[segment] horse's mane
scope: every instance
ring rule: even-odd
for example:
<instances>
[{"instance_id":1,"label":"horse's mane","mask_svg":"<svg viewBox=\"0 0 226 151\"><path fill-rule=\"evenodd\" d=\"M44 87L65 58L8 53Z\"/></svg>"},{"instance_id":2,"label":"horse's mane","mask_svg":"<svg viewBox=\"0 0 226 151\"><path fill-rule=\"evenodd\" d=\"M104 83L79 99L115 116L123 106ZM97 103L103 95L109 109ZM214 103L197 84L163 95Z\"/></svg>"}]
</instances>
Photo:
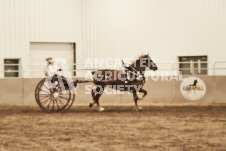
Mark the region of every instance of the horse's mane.
<instances>
[{"instance_id":1,"label":"horse's mane","mask_svg":"<svg viewBox=\"0 0 226 151\"><path fill-rule=\"evenodd\" d=\"M146 58L150 56L149 55L145 55L143 54L139 56L138 57L136 60L132 62L130 66L133 66L133 68L135 64L136 65L138 61L142 58Z\"/></svg>"}]
</instances>

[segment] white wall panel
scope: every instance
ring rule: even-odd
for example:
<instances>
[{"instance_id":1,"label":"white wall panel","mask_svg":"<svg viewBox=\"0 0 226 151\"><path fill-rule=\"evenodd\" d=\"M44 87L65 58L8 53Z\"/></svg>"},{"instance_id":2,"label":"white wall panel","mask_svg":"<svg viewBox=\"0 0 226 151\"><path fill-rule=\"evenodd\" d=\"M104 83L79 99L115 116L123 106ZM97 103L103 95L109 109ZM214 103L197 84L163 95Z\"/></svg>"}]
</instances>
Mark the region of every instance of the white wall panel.
<instances>
[{"instance_id":1,"label":"white wall panel","mask_svg":"<svg viewBox=\"0 0 226 151\"><path fill-rule=\"evenodd\" d=\"M80 51L81 43L81 0L0 0L0 59L0 63L3 63L4 58L21 58L21 63L26 66L29 62L29 52L30 42L75 42L77 47L77 51ZM79 53L77 55L79 58Z\"/></svg>"},{"instance_id":2,"label":"white wall panel","mask_svg":"<svg viewBox=\"0 0 226 151\"><path fill-rule=\"evenodd\" d=\"M226 6L226 1L222 0L82 0L82 45L84 53L82 58L91 57L135 57L139 54L149 52L151 56L155 57L158 62L177 62L177 56L190 55L208 55L209 61L213 61L226 60Z\"/></svg>"}]
</instances>

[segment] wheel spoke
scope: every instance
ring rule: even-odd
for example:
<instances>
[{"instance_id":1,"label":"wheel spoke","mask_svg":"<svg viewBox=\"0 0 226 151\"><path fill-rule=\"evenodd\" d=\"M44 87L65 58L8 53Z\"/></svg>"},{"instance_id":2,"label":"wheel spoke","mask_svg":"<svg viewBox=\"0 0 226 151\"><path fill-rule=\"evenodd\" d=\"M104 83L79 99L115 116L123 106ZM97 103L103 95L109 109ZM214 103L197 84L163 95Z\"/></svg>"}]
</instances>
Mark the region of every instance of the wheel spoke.
<instances>
[{"instance_id":1,"label":"wheel spoke","mask_svg":"<svg viewBox=\"0 0 226 151\"><path fill-rule=\"evenodd\" d=\"M40 92L47 92L45 93L50 94L50 91L47 91L42 88L42 85L39 89L39 92L38 93L41 94ZM48 90L48 89L47 88L47 90Z\"/></svg>"},{"instance_id":2,"label":"wheel spoke","mask_svg":"<svg viewBox=\"0 0 226 151\"><path fill-rule=\"evenodd\" d=\"M40 103L44 105L47 101L48 102L49 99L50 101L50 98L46 98L42 100L40 100Z\"/></svg>"},{"instance_id":3,"label":"wheel spoke","mask_svg":"<svg viewBox=\"0 0 226 151\"><path fill-rule=\"evenodd\" d=\"M50 101L47 107L47 110L49 110L50 105L52 101L52 98L50 98Z\"/></svg>"},{"instance_id":4,"label":"wheel spoke","mask_svg":"<svg viewBox=\"0 0 226 151\"><path fill-rule=\"evenodd\" d=\"M60 107L58 103L58 99L56 99L57 109L58 111L60 108Z\"/></svg>"},{"instance_id":5,"label":"wheel spoke","mask_svg":"<svg viewBox=\"0 0 226 151\"><path fill-rule=\"evenodd\" d=\"M46 100L42 102L40 100L40 102L43 106L47 103L49 99L46 99Z\"/></svg>"},{"instance_id":6,"label":"wheel spoke","mask_svg":"<svg viewBox=\"0 0 226 151\"><path fill-rule=\"evenodd\" d=\"M51 89L46 86L44 84L42 88L43 91L49 90Z\"/></svg>"},{"instance_id":7,"label":"wheel spoke","mask_svg":"<svg viewBox=\"0 0 226 151\"><path fill-rule=\"evenodd\" d=\"M42 89L41 92L47 92L45 93L50 94L50 91L47 91Z\"/></svg>"},{"instance_id":8,"label":"wheel spoke","mask_svg":"<svg viewBox=\"0 0 226 151\"><path fill-rule=\"evenodd\" d=\"M40 99L44 99L50 96L48 95L46 96L39 96Z\"/></svg>"},{"instance_id":9,"label":"wheel spoke","mask_svg":"<svg viewBox=\"0 0 226 151\"><path fill-rule=\"evenodd\" d=\"M70 99L68 98L63 96L60 96L58 97L66 100Z\"/></svg>"},{"instance_id":10,"label":"wheel spoke","mask_svg":"<svg viewBox=\"0 0 226 151\"><path fill-rule=\"evenodd\" d=\"M59 110L63 108L66 104L63 103L60 99L61 98L57 98L56 102L58 107L59 107Z\"/></svg>"},{"instance_id":11,"label":"wheel spoke","mask_svg":"<svg viewBox=\"0 0 226 151\"><path fill-rule=\"evenodd\" d=\"M67 105L63 103L59 97L59 101L63 106Z\"/></svg>"},{"instance_id":12,"label":"wheel spoke","mask_svg":"<svg viewBox=\"0 0 226 151\"><path fill-rule=\"evenodd\" d=\"M38 94L40 95L38 96L43 95L42 97L47 95L51 95L49 94Z\"/></svg>"},{"instance_id":13,"label":"wheel spoke","mask_svg":"<svg viewBox=\"0 0 226 151\"><path fill-rule=\"evenodd\" d=\"M44 82L43 86L48 90L49 89L45 84Z\"/></svg>"},{"instance_id":14,"label":"wheel spoke","mask_svg":"<svg viewBox=\"0 0 226 151\"><path fill-rule=\"evenodd\" d=\"M45 100L45 99L51 97L49 95L47 96L39 96L40 101ZM41 97L41 98L40 99L40 97Z\"/></svg>"},{"instance_id":15,"label":"wheel spoke","mask_svg":"<svg viewBox=\"0 0 226 151\"><path fill-rule=\"evenodd\" d=\"M55 98L53 98L53 102L52 111L54 111Z\"/></svg>"}]
</instances>

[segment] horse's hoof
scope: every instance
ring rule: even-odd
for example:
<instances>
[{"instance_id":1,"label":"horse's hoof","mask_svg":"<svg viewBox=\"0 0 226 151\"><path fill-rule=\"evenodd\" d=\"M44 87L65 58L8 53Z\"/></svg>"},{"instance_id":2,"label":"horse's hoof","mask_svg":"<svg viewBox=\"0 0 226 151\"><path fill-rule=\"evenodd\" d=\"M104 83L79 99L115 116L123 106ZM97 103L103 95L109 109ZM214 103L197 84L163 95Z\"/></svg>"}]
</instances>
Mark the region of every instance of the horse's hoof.
<instances>
[{"instance_id":1,"label":"horse's hoof","mask_svg":"<svg viewBox=\"0 0 226 151\"><path fill-rule=\"evenodd\" d=\"M91 102L89 105L90 108L94 106L93 105Z\"/></svg>"},{"instance_id":2,"label":"horse's hoof","mask_svg":"<svg viewBox=\"0 0 226 151\"><path fill-rule=\"evenodd\" d=\"M143 111L142 107L138 107L137 110L139 112Z\"/></svg>"},{"instance_id":3,"label":"horse's hoof","mask_svg":"<svg viewBox=\"0 0 226 151\"><path fill-rule=\"evenodd\" d=\"M105 109L102 107L98 107L97 111L98 110L100 112L104 111Z\"/></svg>"}]
</instances>

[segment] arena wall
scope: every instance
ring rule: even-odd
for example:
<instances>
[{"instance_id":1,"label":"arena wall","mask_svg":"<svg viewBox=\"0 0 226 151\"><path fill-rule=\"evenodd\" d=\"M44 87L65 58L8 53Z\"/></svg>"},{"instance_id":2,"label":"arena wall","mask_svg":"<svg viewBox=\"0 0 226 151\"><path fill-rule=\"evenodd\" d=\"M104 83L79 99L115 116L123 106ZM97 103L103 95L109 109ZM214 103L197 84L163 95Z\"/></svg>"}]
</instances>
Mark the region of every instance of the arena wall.
<instances>
[{"instance_id":1,"label":"arena wall","mask_svg":"<svg viewBox=\"0 0 226 151\"><path fill-rule=\"evenodd\" d=\"M226 76L196 76L203 80L206 86L206 94L200 99L196 101L187 100L180 92L180 86L182 81L178 81L174 80L170 81L162 81L160 77L158 81L154 81L150 79L144 84L144 89L148 91L148 95L143 99L141 104L199 104L222 103L226 103L226 94L225 96L226 89L226 85L224 84L226 80ZM0 104L17 105L28 105L30 106L37 105L35 99L34 91L36 86L41 79L42 78L24 78L26 79L20 78L16 79L12 78L8 78L6 79L0 79L2 85L0 88L1 95L0 96ZM112 105L129 104L133 104L133 95L126 92L123 94L112 94L110 95L105 93L101 96L100 101L102 105ZM85 86L90 85L90 87L95 86L91 83L84 83L78 85L77 92L74 105L88 105L92 99L91 94L85 94L85 92L90 92L85 89ZM114 91L108 91L114 93L118 93L118 91L112 92ZM85 78L78 78L82 80ZM182 77L185 78L186 76Z\"/></svg>"},{"instance_id":2,"label":"arena wall","mask_svg":"<svg viewBox=\"0 0 226 151\"><path fill-rule=\"evenodd\" d=\"M215 88L214 93L215 99L214 97L215 102L221 103L225 103L226 101L226 96L225 91L226 93L225 89L226 91L225 79L226 81L225 76L218 76L214 78L214 84L216 85Z\"/></svg>"},{"instance_id":3,"label":"arena wall","mask_svg":"<svg viewBox=\"0 0 226 151\"><path fill-rule=\"evenodd\" d=\"M7 78L9 79L0 79L0 82L2 86L0 88L0 102L1 104L18 105L23 105L23 92L22 94L23 86L23 79L21 78L16 79L12 78Z\"/></svg>"}]
</instances>

